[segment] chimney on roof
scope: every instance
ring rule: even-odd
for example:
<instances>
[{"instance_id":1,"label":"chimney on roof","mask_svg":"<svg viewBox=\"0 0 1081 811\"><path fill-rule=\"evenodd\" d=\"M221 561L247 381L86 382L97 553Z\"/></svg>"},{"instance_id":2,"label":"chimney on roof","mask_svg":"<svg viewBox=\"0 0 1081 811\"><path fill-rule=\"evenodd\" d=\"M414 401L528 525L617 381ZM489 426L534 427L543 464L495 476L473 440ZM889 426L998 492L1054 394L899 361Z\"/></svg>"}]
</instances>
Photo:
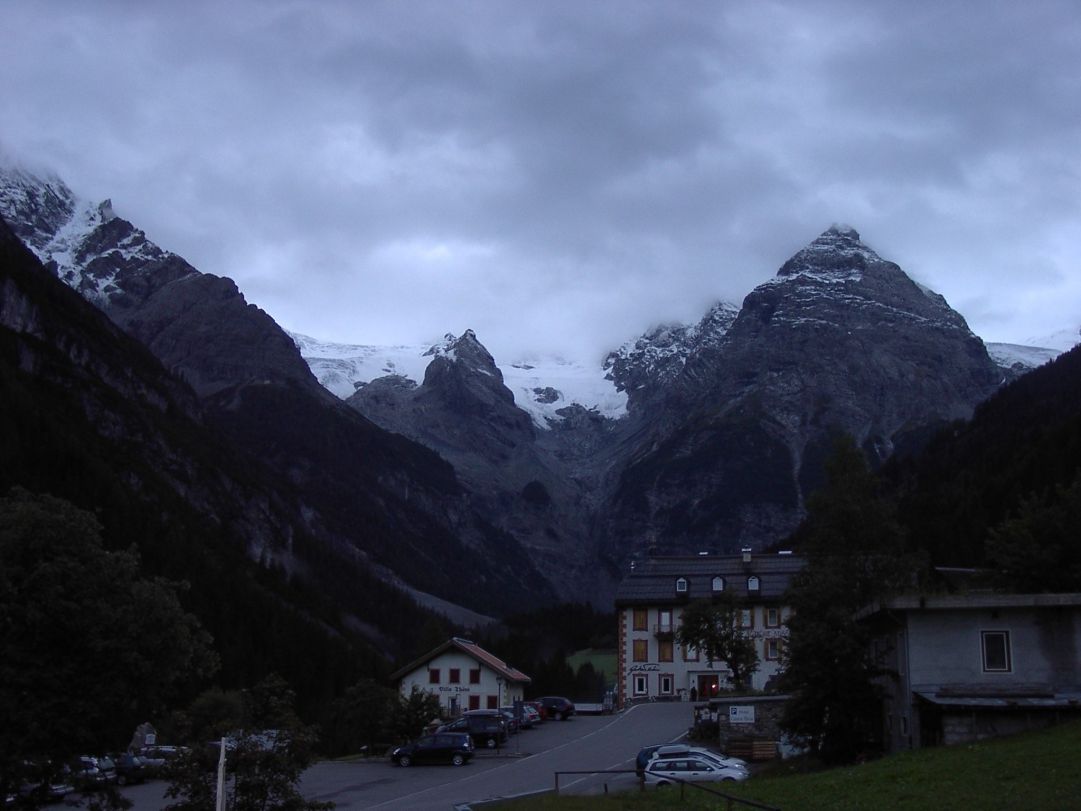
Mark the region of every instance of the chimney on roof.
<instances>
[{"instance_id":1,"label":"chimney on roof","mask_svg":"<svg viewBox=\"0 0 1081 811\"><path fill-rule=\"evenodd\" d=\"M746 564L751 562L752 554L752 549L749 547L744 547L741 549L742 557L742 562Z\"/></svg>"}]
</instances>

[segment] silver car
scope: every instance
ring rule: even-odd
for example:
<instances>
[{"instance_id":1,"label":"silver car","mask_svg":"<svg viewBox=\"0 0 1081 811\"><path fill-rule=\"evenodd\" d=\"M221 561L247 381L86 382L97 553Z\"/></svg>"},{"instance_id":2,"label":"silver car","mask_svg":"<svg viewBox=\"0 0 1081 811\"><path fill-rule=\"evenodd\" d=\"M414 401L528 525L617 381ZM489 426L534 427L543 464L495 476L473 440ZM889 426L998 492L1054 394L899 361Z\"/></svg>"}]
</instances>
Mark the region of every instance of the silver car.
<instances>
[{"instance_id":1,"label":"silver car","mask_svg":"<svg viewBox=\"0 0 1081 811\"><path fill-rule=\"evenodd\" d=\"M702 757L689 756L677 758L660 758L652 760L645 769L644 776L645 782L659 787L678 782L711 782L742 781L747 779L749 773L745 768L737 766L725 766Z\"/></svg>"}]
</instances>

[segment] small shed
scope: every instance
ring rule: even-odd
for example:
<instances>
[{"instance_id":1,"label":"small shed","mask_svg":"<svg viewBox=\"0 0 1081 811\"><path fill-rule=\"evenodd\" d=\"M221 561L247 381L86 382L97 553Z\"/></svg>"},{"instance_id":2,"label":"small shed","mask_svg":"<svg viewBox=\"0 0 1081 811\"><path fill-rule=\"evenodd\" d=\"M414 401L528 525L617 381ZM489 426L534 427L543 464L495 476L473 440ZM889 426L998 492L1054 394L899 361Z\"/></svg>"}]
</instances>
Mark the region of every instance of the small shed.
<instances>
[{"instance_id":1,"label":"small shed","mask_svg":"<svg viewBox=\"0 0 1081 811\"><path fill-rule=\"evenodd\" d=\"M471 641L454 637L391 675L398 683L400 692L407 696L415 688L437 695L445 716L452 717L470 709L494 709L524 699L525 686L531 683L531 678Z\"/></svg>"}]
</instances>

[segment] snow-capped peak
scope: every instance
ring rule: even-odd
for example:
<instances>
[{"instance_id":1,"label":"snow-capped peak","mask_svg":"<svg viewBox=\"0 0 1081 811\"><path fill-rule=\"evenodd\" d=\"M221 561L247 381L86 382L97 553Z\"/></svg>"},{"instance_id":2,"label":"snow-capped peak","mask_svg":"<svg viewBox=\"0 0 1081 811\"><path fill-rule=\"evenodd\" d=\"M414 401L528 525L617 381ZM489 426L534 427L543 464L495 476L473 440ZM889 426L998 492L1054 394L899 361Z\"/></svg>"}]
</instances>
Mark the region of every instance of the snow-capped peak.
<instances>
[{"instance_id":1,"label":"snow-capped peak","mask_svg":"<svg viewBox=\"0 0 1081 811\"><path fill-rule=\"evenodd\" d=\"M781 281L800 276L827 283L838 283L862 278L862 270L869 264L883 261L878 255L861 241L858 231L847 225L834 224L808 245L793 256L780 268L774 281Z\"/></svg>"}]
</instances>

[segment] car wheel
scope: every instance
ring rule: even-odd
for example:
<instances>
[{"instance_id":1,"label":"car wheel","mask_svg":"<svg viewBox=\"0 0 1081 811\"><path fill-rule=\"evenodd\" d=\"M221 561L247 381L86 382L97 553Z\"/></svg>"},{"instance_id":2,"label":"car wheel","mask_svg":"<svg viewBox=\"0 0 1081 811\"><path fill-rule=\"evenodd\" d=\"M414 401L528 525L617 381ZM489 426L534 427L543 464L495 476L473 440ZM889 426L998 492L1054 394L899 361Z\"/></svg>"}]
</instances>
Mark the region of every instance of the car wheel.
<instances>
[{"instance_id":1,"label":"car wheel","mask_svg":"<svg viewBox=\"0 0 1081 811\"><path fill-rule=\"evenodd\" d=\"M408 767L411 763L411 757L408 755L402 755L399 759L399 765L403 767Z\"/></svg>"},{"instance_id":2,"label":"car wheel","mask_svg":"<svg viewBox=\"0 0 1081 811\"><path fill-rule=\"evenodd\" d=\"M670 783L662 780L663 781L658 781L657 786L658 789L662 789L665 788L670 785Z\"/></svg>"},{"instance_id":3,"label":"car wheel","mask_svg":"<svg viewBox=\"0 0 1081 811\"><path fill-rule=\"evenodd\" d=\"M490 749L495 748L497 744L497 740L493 738L489 738L486 742L486 747Z\"/></svg>"},{"instance_id":4,"label":"car wheel","mask_svg":"<svg viewBox=\"0 0 1081 811\"><path fill-rule=\"evenodd\" d=\"M554 719L558 721L562 721L564 718L563 712L558 711L554 713Z\"/></svg>"},{"instance_id":5,"label":"car wheel","mask_svg":"<svg viewBox=\"0 0 1081 811\"><path fill-rule=\"evenodd\" d=\"M122 786L127 785L127 778L123 775L118 775L117 780L117 785Z\"/></svg>"},{"instance_id":6,"label":"car wheel","mask_svg":"<svg viewBox=\"0 0 1081 811\"><path fill-rule=\"evenodd\" d=\"M465 764L465 759L463 755L457 753L453 755L451 762L453 766L461 766Z\"/></svg>"}]
</instances>

